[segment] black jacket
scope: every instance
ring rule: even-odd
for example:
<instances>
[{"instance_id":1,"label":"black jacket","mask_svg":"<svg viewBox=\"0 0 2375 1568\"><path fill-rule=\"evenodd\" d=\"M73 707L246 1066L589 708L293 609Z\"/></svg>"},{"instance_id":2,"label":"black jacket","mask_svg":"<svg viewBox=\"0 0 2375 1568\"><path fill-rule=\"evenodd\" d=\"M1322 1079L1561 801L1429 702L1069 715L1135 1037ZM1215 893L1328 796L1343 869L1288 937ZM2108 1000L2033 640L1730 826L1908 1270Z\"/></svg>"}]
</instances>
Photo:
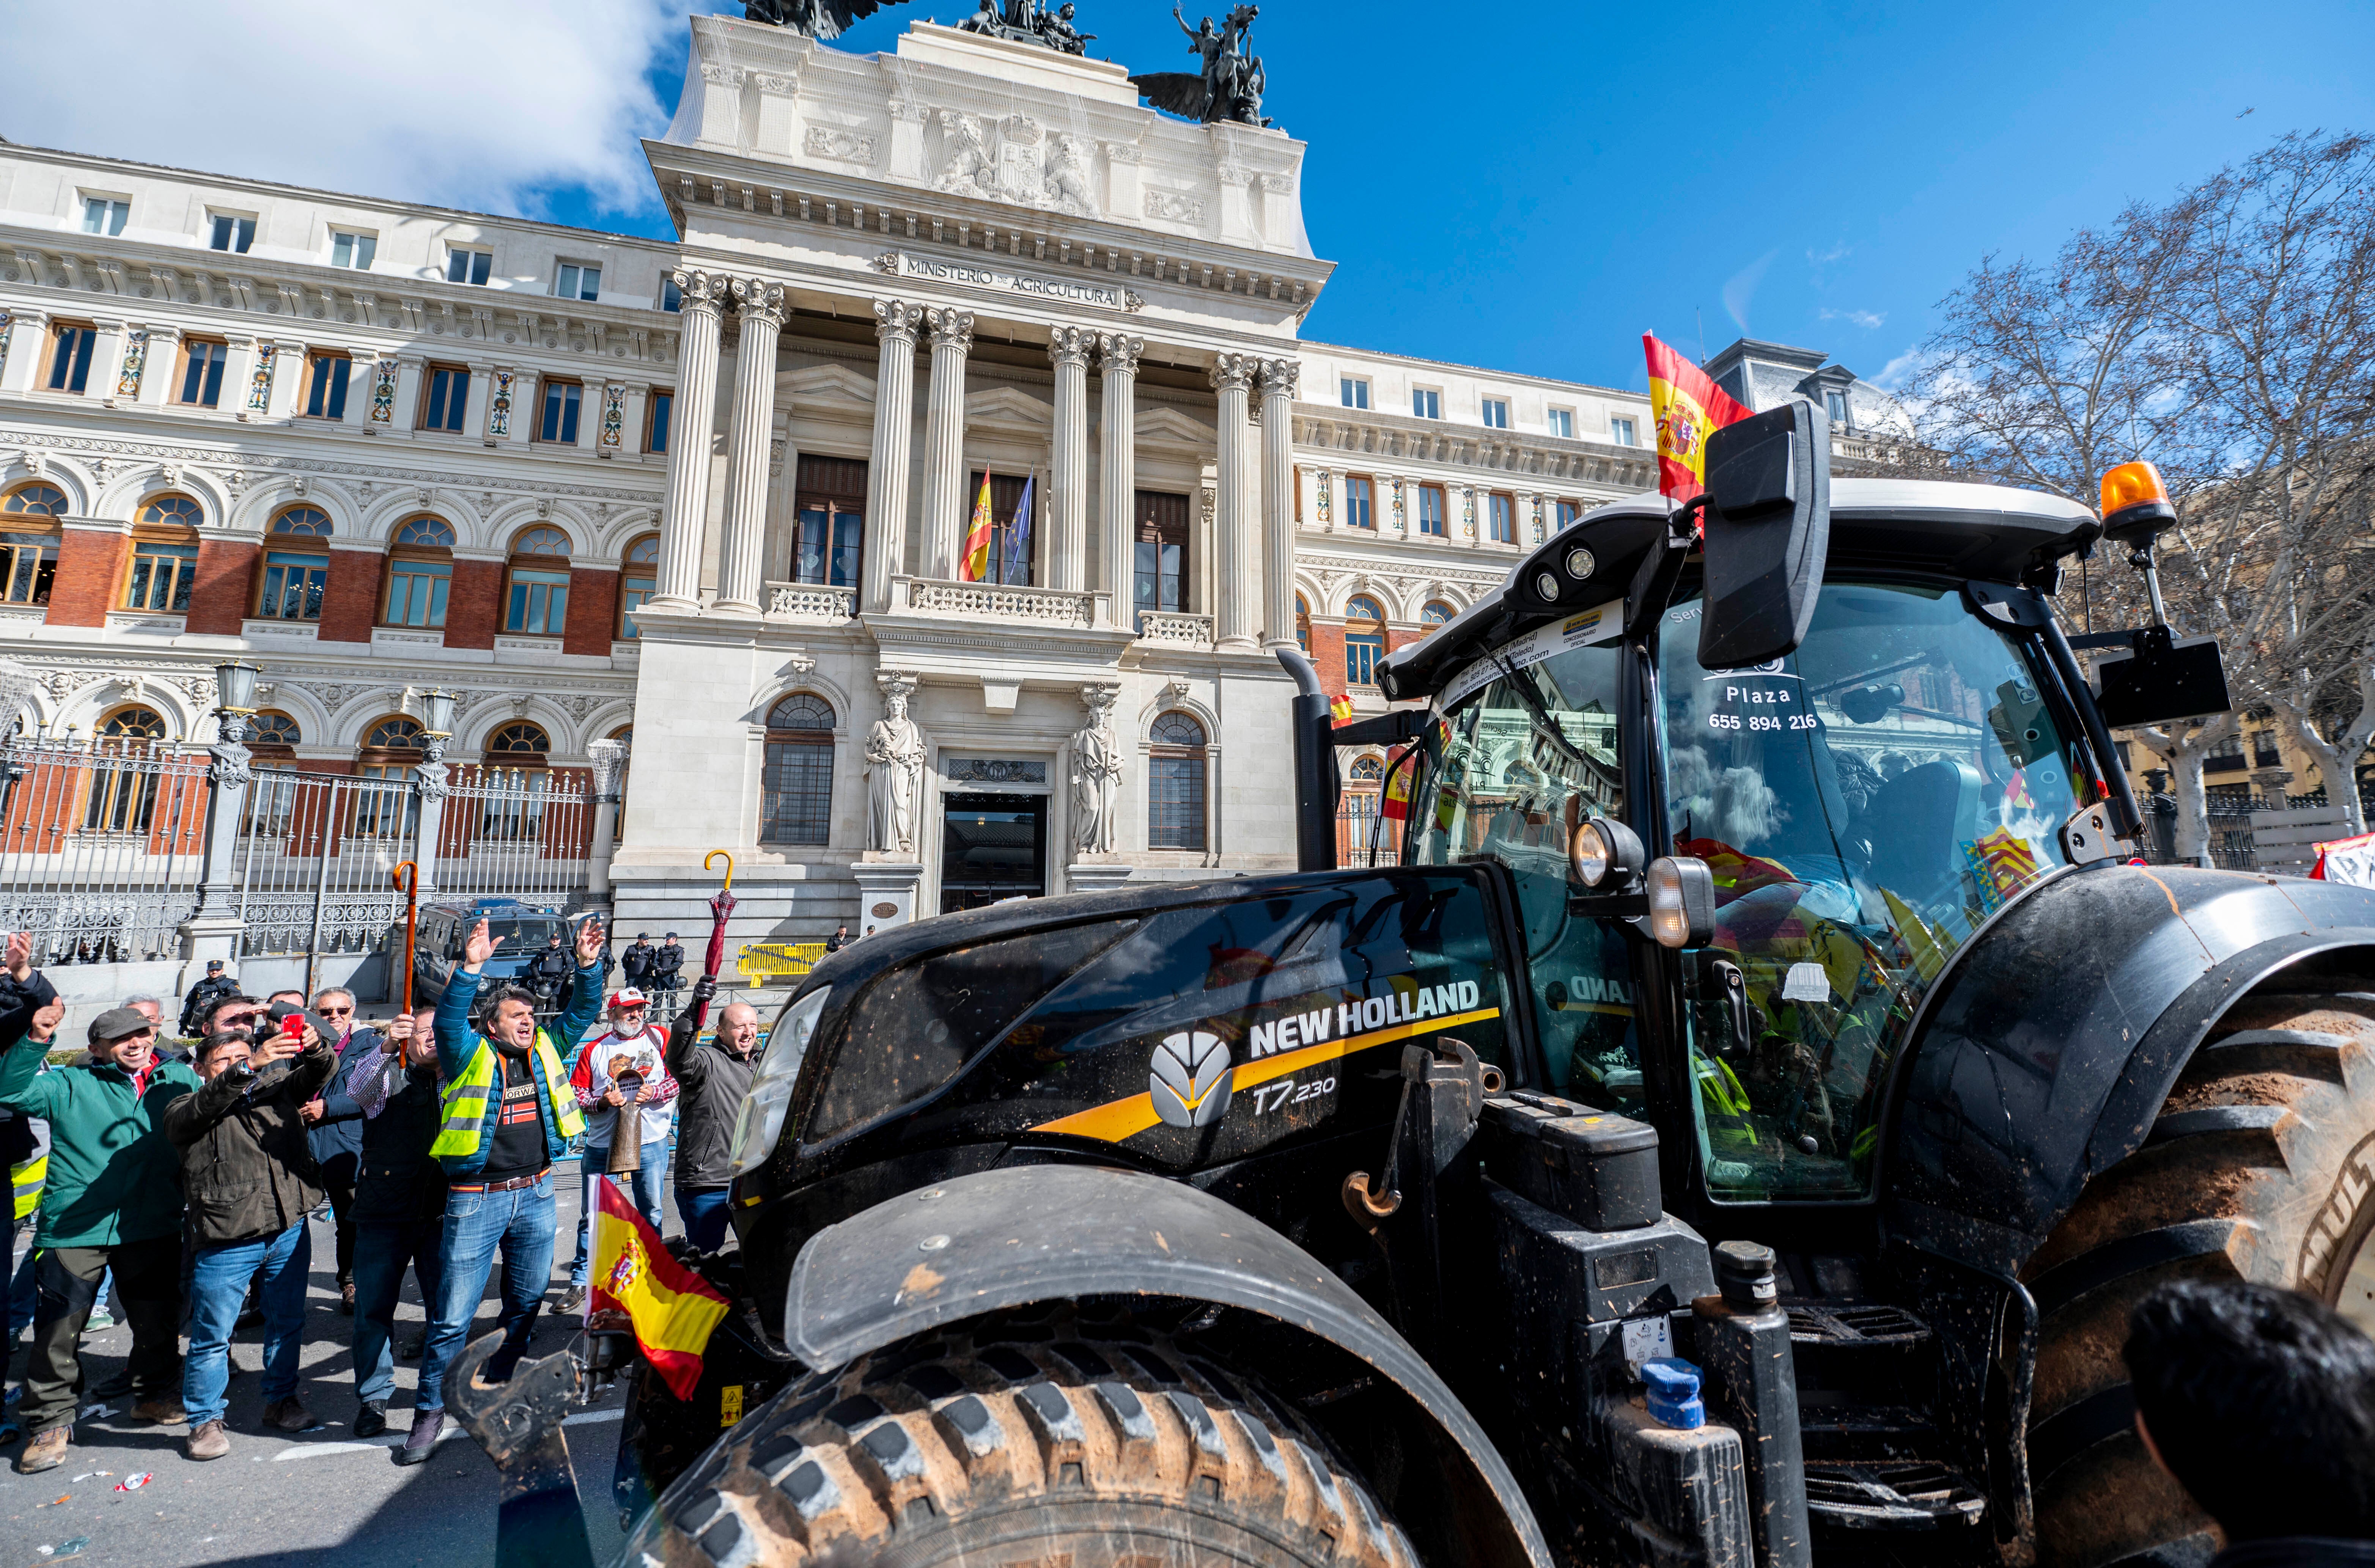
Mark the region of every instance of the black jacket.
<instances>
[{"instance_id":1,"label":"black jacket","mask_svg":"<svg viewBox=\"0 0 2375 1568\"><path fill-rule=\"evenodd\" d=\"M690 1010L679 1017L669 1033L666 1063L679 1085L675 1185L692 1190L727 1185L734 1125L756 1069L759 1052L745 1059L737 1058L714 1042L704 1045L698 1043L699 1029Z\"/></svg>"},{"instance_id":2,"label":"black jacket","mask_svg":"<svg viewBox=\"0 0 2375 1568\"><path fill-rule=\"evenodd\" d=\"M219 997L239 994L240 986L237 981L226 975L203 978L187 993L179 1021L180 1033L186 1037L195 1033L199 1016L210 1003Z\"/></svg>"},{"instance_id":3,"label":"black jacket","mask_svg":"<svg viewBox=\"0 0 2375 1568\"><path fill-rule=\"evenodd\" d=\"M653 978L663 984L674 983L684 961L685 953L680 944L668 943L656 949L652 971Z\"/></svg>"},{"instance_id":4,"label":"black jacket","mask_svg":"<svg viewBox=\"0 0 2375 1568\"><path fill-rule=\"evenodd\" d=\"M656 949L648 943L638 941L626 949L620 960L625 980L631 985L642 985L650 974L656 956Z\"/></svg>"},{"instance_id":5,"label":"black jacket","mask_svg":"<svg viewBox=\"0 0 2375 1568\"><path fill-rule=\"evenodd\" d=\"M400 1223L437 1217L443 1212L449 1184L442 1164L428 1152L442 1122L438 1068L433 1065L400 1070L404 1082L361 1126L361 1153L352 1217L358 1224ZM384 1066L384 1058L362 1066L364 1073Z\"/></svg>"},{"instance_id":6,"label":"black jacket","mask_svg":"<svg viewBox=\"0 0 2375 1568\"><path fill-rule=\"evenodd\" d=\"M257 1074L242 1066L226 1070L167 1106L162 1118L165 1134L181 1151L190 1243L200 1249L274 1235L302 1220L325 1196L299 1109L324 1085L334 1062L333 1047L324 1042L288 1062L275 1063Z\"/></svg>"},{"instance_id":7,"label":"black jacket","mask_svg":"<svg viewBox=\"0 0 2375 1568\"><path fill-rule=\"evenodd\" d=\"M360 1156L361 1148L362 1111L345 1089L351 1067L366 1055L379 1054L382 1038L376 1031L358 1028L350 1032L322 1091L325 1117L308 1127L308 1145L317 1163L325 1169L337 1160Z\"/></svg>"},{"instance_id":8,"label":"black jacket","mask_svg":"<svg viewBox=\"0 0 2375 1568\"><path fill-rule=\"evenodd\" d=\"M540 988L555 988L573 975L577 966L574 952L566 947L559 948L548 947L538 951L527 966L527 973Z\"/></svg>"}]
</instances>

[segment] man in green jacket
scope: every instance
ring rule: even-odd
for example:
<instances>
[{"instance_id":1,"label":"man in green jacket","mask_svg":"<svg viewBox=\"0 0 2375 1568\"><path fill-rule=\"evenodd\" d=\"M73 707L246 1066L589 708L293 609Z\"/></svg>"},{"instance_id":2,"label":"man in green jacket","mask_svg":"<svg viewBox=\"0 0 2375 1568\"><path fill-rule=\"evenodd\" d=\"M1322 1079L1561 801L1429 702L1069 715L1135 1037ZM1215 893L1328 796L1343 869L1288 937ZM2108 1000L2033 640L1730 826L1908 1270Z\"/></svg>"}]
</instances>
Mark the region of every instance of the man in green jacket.
<instances>
[{"instance_id":1,"label":"man in green jacket","mask_svg":"<svg viewBox=\"0 0 2375 1568\"><path fill-rule=\"evenodd\" d=\"M177 1342L183 1213L179 1153L162 1130L165 1106L196 1089L199 1080L186 1066L155 1058L156 1026L136 1009L113 1008L89 1026L89 1062L45 1073L40 1070L65 1009L49 983L31 967L29 934L8 936L0 977L0 1106L49 1122L52 1143L35 1239L37 1294L34 1341L24 1375L20 1420L30 1436L14 1467L20 1474L50 1469L63 1463L82 1382L77 1350L101 1277L111 1268L135 1338L130 1359L137 1419L175 1425L185 1420L180 1398L181 1362Z\"/></svg>"}]
</instances>

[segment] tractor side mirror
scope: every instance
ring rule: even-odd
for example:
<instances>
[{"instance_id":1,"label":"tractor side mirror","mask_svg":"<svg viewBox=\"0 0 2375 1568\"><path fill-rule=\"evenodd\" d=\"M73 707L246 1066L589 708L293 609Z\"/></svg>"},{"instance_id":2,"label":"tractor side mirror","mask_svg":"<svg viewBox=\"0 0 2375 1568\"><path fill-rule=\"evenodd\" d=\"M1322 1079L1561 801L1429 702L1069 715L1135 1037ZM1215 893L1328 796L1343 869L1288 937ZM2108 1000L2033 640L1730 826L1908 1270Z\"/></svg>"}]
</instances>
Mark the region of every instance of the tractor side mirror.
<instances>
[{"instance_id":1,"label":"tractor side mirror","mask_svg":"<svg viewBox=\"0 0 2375 1568\"><path fill-rule=\"evenodd\" d=\"M1716 430L1707 442L1706 458L1707 501L1703 522L1706 589L1697 658L1704 668L1714 670L1743 668L1777 660L1795 651L1810 628L1826 559L1830 513L1830 435L1826 413L1810 402L1800 399Z\"/></svg>"},{"instance_id":2,"label":"tractor side mirror","mask_svg":"<svg viewBox=\"0 0 2375 1568\"><path fill-rule=\"evenodd\" d=\"M2108 728L2127 728L2211 716L2232 709L2221 651L2214 636L2176 639L2167 626L2152 626L2133 632L2130 650L2097 655L2097 707Z\"/></svg>"}]
</instances>

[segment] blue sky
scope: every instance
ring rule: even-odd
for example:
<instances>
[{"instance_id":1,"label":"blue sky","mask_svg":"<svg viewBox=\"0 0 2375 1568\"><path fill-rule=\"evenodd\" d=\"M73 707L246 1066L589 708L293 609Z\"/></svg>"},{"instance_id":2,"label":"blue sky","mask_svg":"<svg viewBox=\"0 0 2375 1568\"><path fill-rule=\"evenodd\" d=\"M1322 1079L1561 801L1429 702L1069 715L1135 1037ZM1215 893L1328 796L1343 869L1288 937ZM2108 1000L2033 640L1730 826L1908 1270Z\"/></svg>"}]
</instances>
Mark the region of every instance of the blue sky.
<instances>
[{"instance_id":1,"label":"blue sky","mask_svg":"<svg viewBox=\"0 0 2375 1568\"><path fill-rule=\"evenodd\" d=\"M1938 300L1987 252L2047 253L2071 230L2251 154L2288 129L2374 129L2375 5L1558 6L1456 8L1267 0L1253 38L1268 66L1270 112L1310 147L1303 198L1313 244L1340 268L1306 325L1306 336L1361 347L1639 388L1643 329L1696 354L1747 333L1818 348L1877 378L1920 342ZM229 0L220 9L136 0L108 9L0 0L0 25L36 58L144 37L155 54L197 69L219 53L229 79L309 85L326 101L371 105L291 138L281 92L239 98L195 125L178 109L148 120L120 94L27 88L0 117L9 139L655 234L668 230L634 141L664 125L681 83L683 0L412 0L409 25L360 48L350 14L302 0ZM1162 0L1078 0L1092 51L1140 71L1185 67L1185 47ZM962 15L968 0L916 0L859 23L841 47L886 51L912 18Z\"/></svg>"}]
</instances>

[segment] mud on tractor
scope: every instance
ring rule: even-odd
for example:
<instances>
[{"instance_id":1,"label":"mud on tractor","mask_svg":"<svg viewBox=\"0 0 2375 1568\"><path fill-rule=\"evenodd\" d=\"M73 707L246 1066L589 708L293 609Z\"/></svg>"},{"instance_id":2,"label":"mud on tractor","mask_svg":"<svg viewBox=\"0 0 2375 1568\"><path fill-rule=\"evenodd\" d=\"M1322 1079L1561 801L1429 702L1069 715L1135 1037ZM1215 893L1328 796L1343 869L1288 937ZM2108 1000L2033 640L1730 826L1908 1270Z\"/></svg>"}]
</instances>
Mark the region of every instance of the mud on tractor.
<instances>
[{"instance_id":1,"label":"mud on tractor","mask_svg":"<svg viewBox=\"0 0 2375 1568\"><path fill-rule=\"evenodd\" d=\"M2123 475L2109 517L2045 494L1959 483L1831 478L1823 412L1801 402L1719 432L1700 501L1620 500L1562 529L1484 599L1381 666L1388 713L1340 727L1294 651L1299 873L1036 900L915 923L824 959L784 1007L739 1125L729 1248L692 1261L735 1301L691 1400L639 1375L616 1470L634 1568L738 1568L810 1562L1414 1563L2185 1562L2204 1553L2208 1527L2143 1453L2119 1352L2130 1303L2161 1279L2234 1275L2311 1291L2367 1322L2375 1256L2375 894L2316 881L2133 862L2140 824L2109 729L2225 707L2216 647L2148 625L2088 682L2050 607L2066 564L2108 536L2145 569L2169 511L2151 475ZM556 1427L566 1385L632 1362L632 1342L595 1331L577 1362L452 1402L493 1414L524 1509L568 1480ZM1386 743L1409 805L1389 852L1335 866L1335 746Z\"/></svg>"}]
</instances>

